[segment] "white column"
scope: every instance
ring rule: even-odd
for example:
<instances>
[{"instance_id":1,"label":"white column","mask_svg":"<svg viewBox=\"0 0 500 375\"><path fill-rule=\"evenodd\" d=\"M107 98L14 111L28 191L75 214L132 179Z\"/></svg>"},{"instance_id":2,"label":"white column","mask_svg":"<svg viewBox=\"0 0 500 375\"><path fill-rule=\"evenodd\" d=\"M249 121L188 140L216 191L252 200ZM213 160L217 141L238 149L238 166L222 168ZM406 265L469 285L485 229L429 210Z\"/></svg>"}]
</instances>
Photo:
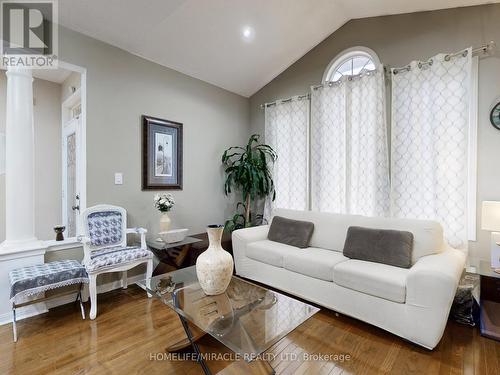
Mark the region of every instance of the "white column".
<instances>
[{"instance_id":1,"label":"white column","mask_svg":"<svg viewBox=\"0 0 500 375\"><path fill-rule=\"evenodd\" d=\"M33 78L30 70L12 68L7 71L7 96L6 119L6 157L5 161L6 201L6 240L0 246L0 325L11 321L9 280L8 275L9 271L21 267L44 263L44 255L47 248L42 241L38 241L35 235L34 214L34 134L33 111ZM21 309L22 317L33 315L47 311L44 302Z\"/></svg>"},{"instance_id":2,"label":"white column","mask_svg":"<svg viewBox=\"0 0 500 375\"><path fill-rule=\"evenodd\" d=\"M6 73L7 77L6 135L6 226L6 240L0 247L0 251L31 249L41 247L41 242L36 239L34 224L35 215L34 210L34 136L33 113L33 79L31 69L10 68Z\"/></svg>"}]
</instances>

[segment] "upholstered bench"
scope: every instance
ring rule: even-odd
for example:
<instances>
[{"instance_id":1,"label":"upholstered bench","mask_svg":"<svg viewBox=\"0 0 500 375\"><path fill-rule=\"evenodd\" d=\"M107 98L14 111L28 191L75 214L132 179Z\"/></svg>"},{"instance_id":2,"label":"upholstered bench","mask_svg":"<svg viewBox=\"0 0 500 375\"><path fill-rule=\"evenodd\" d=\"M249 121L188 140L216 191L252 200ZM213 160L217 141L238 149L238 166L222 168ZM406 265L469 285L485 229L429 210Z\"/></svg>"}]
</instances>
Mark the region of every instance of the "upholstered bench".
<instances>
[{"instance_id":1,"label":"upholstered bench","mask_svg":"<svg viewBox=\"0 0 500 375\"><path fill-rule=\"evenodd\" d=\"M60 294L50 297L41 298L30 301L18 301L27 297L36 295L51 290L71 285L80 284L80 288L78 292L77 299L80 303L82 318L85 319L85 312L83 307L81 295L83 284L89 282L85 267L75 260L61 260L43 264L35 265L12 270L9 274L10 286L11 290L10 295L10 299L12 304L13 320L13 329L14 341L17 341L16 314L16 309L25 306L62 296ZM74 293L74 290L66 294Z\"/></svg>"}]
</instances>

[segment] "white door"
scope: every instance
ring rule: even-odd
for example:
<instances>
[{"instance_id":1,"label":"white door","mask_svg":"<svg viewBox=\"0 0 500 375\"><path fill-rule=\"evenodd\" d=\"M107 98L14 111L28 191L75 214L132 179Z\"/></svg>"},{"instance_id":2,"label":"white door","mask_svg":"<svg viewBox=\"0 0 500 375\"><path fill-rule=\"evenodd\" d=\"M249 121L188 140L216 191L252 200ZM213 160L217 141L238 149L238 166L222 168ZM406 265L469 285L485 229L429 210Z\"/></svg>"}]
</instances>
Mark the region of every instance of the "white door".
<instances>
[{"instance_id":1,"label":"white door","mask_svg":"<svg viewBox=\"0 0 500 375\"><path fill-rule=\"evenodd\" d=\"M62 175L62 204L63 222L66 227L65 236L67 238L75 237L79 231L80 197L80 166L79 157L80 153L81 125L81 120L79 115L68 122L64 127L63 131L62 154L62 164L63 168Z\"/></svg>"}]
</instances>

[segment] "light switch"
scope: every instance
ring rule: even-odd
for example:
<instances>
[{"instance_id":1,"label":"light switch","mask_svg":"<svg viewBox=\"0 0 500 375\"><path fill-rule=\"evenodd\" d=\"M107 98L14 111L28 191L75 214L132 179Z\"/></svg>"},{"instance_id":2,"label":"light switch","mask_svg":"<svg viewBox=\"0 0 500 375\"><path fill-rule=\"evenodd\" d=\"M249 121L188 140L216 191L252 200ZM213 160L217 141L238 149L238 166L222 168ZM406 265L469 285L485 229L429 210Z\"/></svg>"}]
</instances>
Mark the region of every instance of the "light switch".
<instances>
[{"instance_id":1,"label":"light switch","mask_svg":"<svg viewBox=\"0 0 500 375\"><path fill-rule=\"evenodd\" d=\"M123 183L123 174L121 173L115 173L114 178L115 185L122 185Z\"/></svg>"}]
</instances>

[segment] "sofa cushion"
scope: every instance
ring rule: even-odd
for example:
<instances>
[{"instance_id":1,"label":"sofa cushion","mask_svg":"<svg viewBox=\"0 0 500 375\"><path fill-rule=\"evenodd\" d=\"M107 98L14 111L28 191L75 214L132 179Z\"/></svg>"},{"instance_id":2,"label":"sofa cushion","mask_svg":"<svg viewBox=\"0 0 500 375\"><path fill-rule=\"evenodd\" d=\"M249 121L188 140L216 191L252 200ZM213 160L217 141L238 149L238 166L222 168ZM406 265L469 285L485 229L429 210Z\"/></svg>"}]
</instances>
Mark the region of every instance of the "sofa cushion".
<instances>
[{"instance_id":1,"label":"sofa cushion","mask_svg":"<svg viewBox=\"0 0 500 375\"><path fill-rule=\"evenodd\" d=\"M110 267L137 261L141 259L153 258L153 253L149 250L134 246L128 246L126 247L112 247L100 249L92 252L91 254L90 261L85 266L88 273L93 273L103 268Z\"/></svg>"},{"instance_id":2,"label":"sofa cushion","mask_svg":"<svg viewBox=\"0 0 500 375\"><path fill-rule=\"evenodd\" d=\"M275 216L272 221L268 234L268 238L269 240L281 243L300 248L306 248L309 246L310 240L314 230L314 224L310 222L289 219L279 216Z\"/></svg>"},{"instance_id":3,"label":"sofa cushion","mask_svg":"<svg viewBox=\"0 0 500 375\"><path fill-rule=\"evenodd\" d=\"M440 253L444 250L444 241L443 228L438 222L430 220L395 218L382 218L364 217L360 224L356 224L361 226L379 229L388 229L412 232L414 239L413 244L412 261L412 265L419 259L424 256Z\"/></svg>"},{"instance_id":4,"label":"sofa cushion","mask_svg":"<svg viewBox=\"0 0 500 375\"><path fill-rule=\"evenodd\" d=\"M292 252L300 250L298 248L284 244L268 240L259 241L253 242L247 245L246 252L247 257L264 263L283 268L284 264L284 256Z\"/></svg>"},{"instance_id":5,"label":"sofa cushion","mask_svg":"<svg viewBox=\"0 0 500 375\"><path fill-rule=\"evenodd\" d=\"M284 268L311 277L327 281L333 281L333 267L340 262L348 260L342 253L318 248L308 248L306 249L298 249L292 252L288 252L284 257Z\"/></svg>"},{"instance_id":6,"label":"sofa cushion","mask_svg":"<svg viewBox=\"0 0 500 375\"><path fill-rule=\"evenodd\" d=\"M406 280L410 270L383 264L357 260L348 260L341 262L334 266L333 275L333 282L341 286L367 294L395 302L404 303L406 299Z\"/></svg>"},{"instance_id":7,"label":"sofa cushion","mask_svg":"<svg viewBox=\"0 0 500 375\"><path fill-rule=\"evenodd\" d=\"M413 236L412 232L391 230L376 229L352 226L354 227L349 227L343 253L348 258L375 262L405 268L411 267L411 258L413 247Z\"/></svg>"}]
</instances>

